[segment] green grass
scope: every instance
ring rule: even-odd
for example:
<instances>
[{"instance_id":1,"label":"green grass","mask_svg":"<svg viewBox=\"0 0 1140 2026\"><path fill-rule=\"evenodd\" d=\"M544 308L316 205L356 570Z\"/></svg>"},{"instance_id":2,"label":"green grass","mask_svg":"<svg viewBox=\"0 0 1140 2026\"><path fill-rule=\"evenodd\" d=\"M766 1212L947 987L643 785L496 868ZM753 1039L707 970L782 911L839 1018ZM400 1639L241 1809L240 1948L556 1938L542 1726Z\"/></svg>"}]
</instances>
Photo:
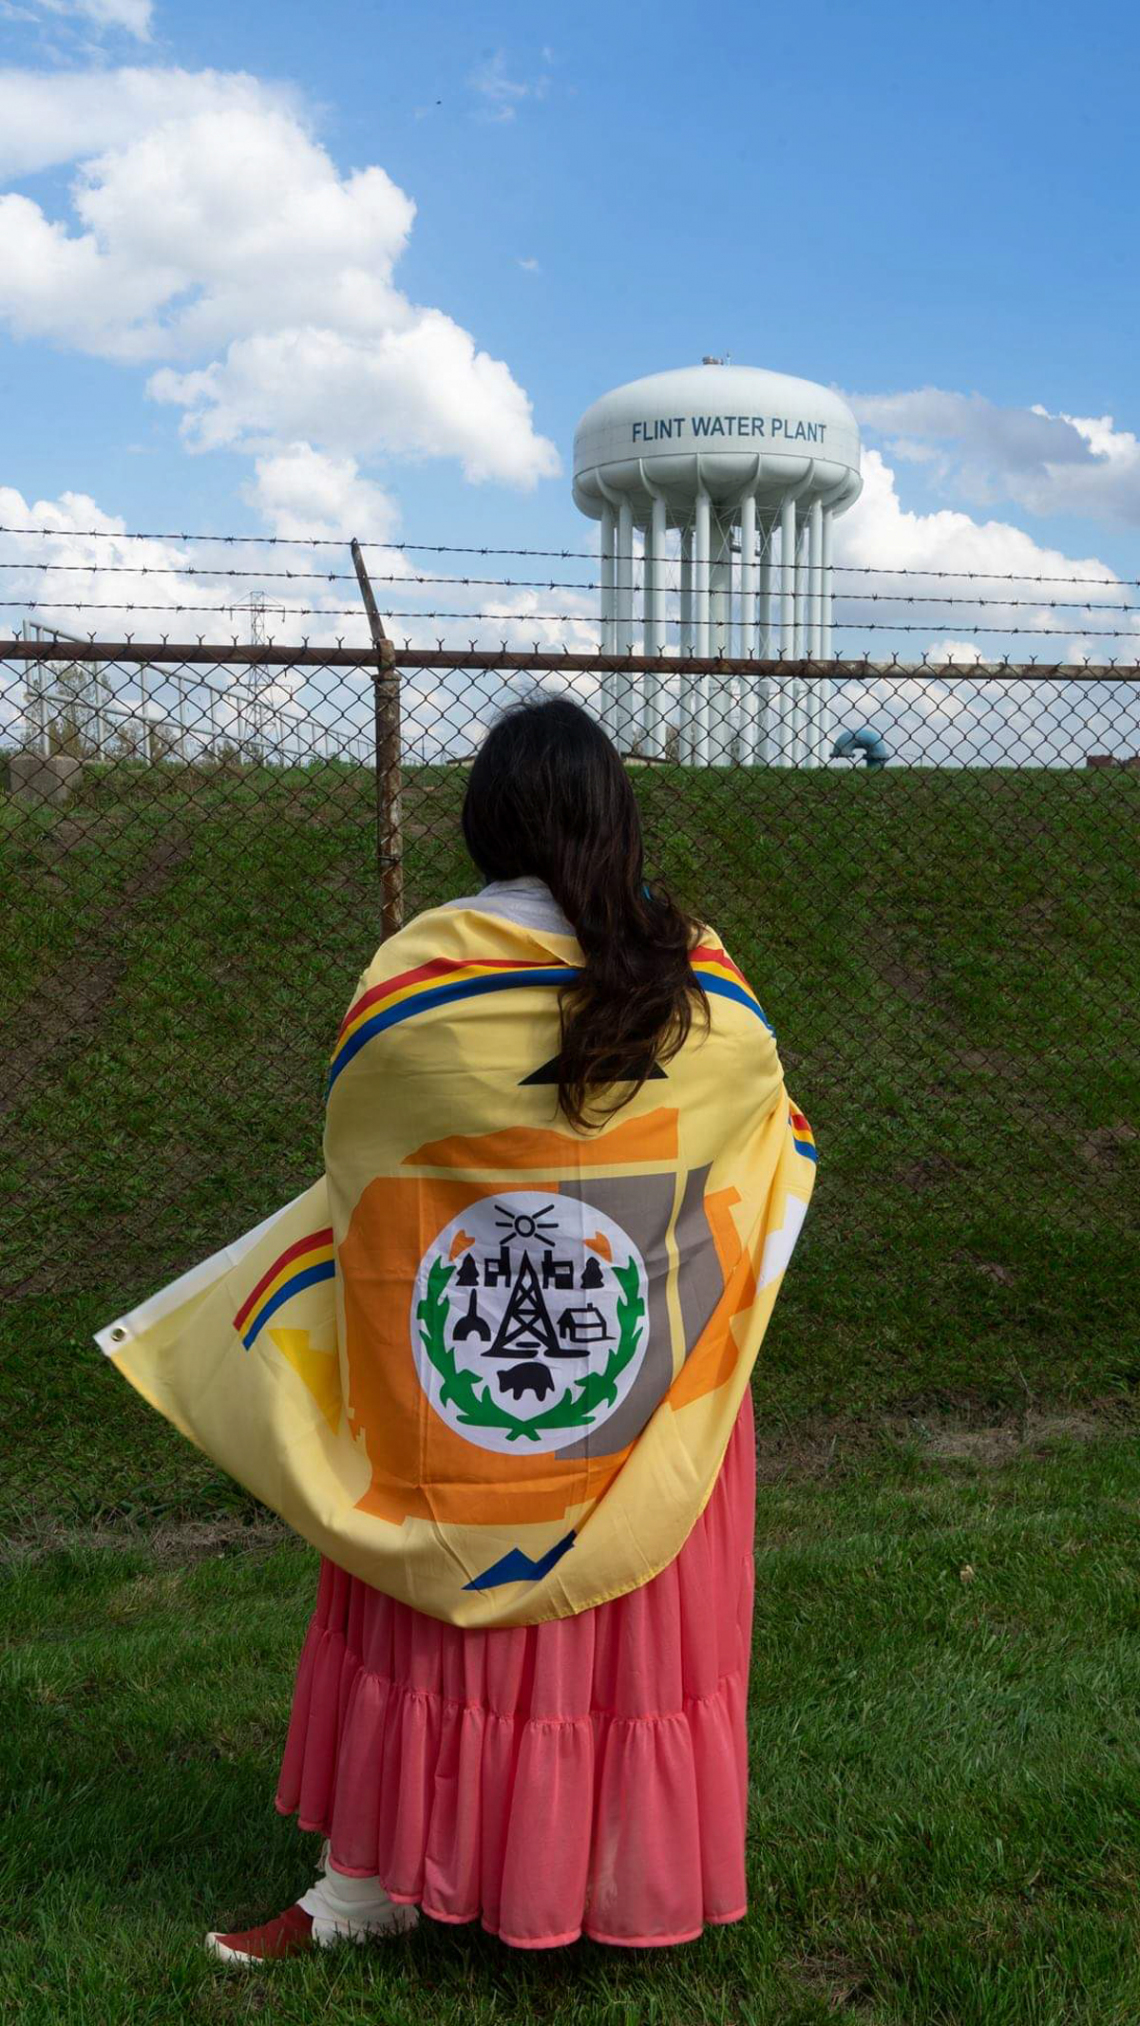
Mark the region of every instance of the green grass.
<instances>
[{"instance_id":1,"label":"green grass","mask_svg":"<svg viewBox=\"0 0 1140 2026\"><path fill-rule=\"evenodd\" d=\"M1140 1194L1140 893L1135 846L1140 780L1134 773L899 770L872 773L643 769L634 775L645 812L651 867L719 928L774 1020L791 1090L811 1118L821 1152L817 1195L755 1377L761 1420L953 1407L987 1414L1025 1400L1132 1399L1140 1379L1134 1268ZM0 844L8 955L0 1276L17 1291L4 1312L0 1397L22 1433L0 1500L0 1520L23 1529L45 1516L194 1515L231 1509L237 1496L101 1366L90 1332L292 1196L319 1172L323 1073L332 1034L379 934L372 785L367 771L331 763L284 771L106 770L67 811L35 815L4 805ZM405 794L409 912L473 886L458 832L462 769L412 770Z\"/></svg>"},{"instance_id":2,"label":"green grass","mask_svg":"<svg viewBox=\"0 0 1140 2026\"><path fill-rule=\"evenodd\" d=\"M938 1457L928 1443L884 1441L858 1461L760 1486L752 1724L749 1917L676 1951L626 1952L589 1944L539 1957L508 1951L476 1930L423 1922L411 1939L248 1975L211 1967L199 1947L207 1926L249 1924L278 1910L311 1880L315 1845L271 1807L294 1669L314 1587L315 1557L292 1542L195 1559L91 1545L13 1561L6 1581L5 1780L13 1788L0 1829L5 1950L0 1955L0 2015L36 2026L243 2020L492 2026L501 2023L813 2026L837 2015L880 2026L1132 2026L1140 2014L1140 1771L1139 1453L1131 1438L1035 1443L998 1468Z\"/></svg>"},{"instance_id":3,"label":"green grass","mask_svg":"<svg viewBox=\"0 0 1140 2026\"><path fill-rule=\"evenodd\" d=\"M146 1409L94 1352L91 1330L268 1212L318 1172L323 1067L333 1030L379 934L371 784L364 772L331 765L286 773L108 772L66 811L35 816L0 802L5 954L0 994L10 1056L0 1093L5 1148L0 1269L16 1291L4 1310L0 1394L9 1435L0 1516L15 1545L4 1583L4 1812L0 1819L0 2015L42 2026L244 2020L596 2026L805 2026L841 2015L879 2026L1128 2026L1140 2018L1138 1452L1129 1427L1140 1368L1135 1316L1139 779L1121 774L638 772L654 870L720 929L775 1022L792 1092L810 1115L822 1153L817 1196L753 1381L768 1482L760 1487L748 1921L661 1956L585 1946L543 1960L426 1921L408 1942L241 1978L206 1963L201 1932L276 1912L311 1877L312 1846L271 1809L295 1663L314 1587L314 1557L259 1526L253 1503ZM408 778L406 878L411 910L472 886L456 831L462 774L438 768ZM1085 1444L1032 1442L999 1468L938 1454L944 1408L976 1425L1031 1402L1088 1403Z\"/></svg>"}]
</instances>

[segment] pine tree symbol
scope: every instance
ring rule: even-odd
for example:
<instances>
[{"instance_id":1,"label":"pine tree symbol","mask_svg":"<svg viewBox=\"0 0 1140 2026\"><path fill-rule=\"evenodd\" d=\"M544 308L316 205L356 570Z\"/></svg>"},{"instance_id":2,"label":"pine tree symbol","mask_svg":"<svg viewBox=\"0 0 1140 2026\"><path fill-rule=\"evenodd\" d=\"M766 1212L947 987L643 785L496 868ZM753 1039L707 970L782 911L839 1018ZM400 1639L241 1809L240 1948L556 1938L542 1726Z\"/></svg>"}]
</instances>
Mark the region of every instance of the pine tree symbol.
<instances>
[{"instance_id":1,"label":"pine tree symbol","mask_svg":"<svg viewBox=\"0 0 1140 2026\"><path fill-rule=\"evenodd\" d=\"M554 1327L543 1297L538 1279L528 1253L524 1251L518 1273L494 1341L483 1356L533 1356L536 1351L544 1350L549 1355L558 1355L558 1345Z\"/></svg>"}]
</instances>

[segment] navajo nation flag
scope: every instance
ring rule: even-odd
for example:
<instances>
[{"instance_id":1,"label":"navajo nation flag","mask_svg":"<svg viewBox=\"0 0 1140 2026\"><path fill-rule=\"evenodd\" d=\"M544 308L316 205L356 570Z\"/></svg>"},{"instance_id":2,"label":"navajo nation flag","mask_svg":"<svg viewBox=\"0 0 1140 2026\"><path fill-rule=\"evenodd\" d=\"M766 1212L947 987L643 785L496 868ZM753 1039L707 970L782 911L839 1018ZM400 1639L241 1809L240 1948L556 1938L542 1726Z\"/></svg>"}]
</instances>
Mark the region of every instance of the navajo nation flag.
<instances>
[{"instance_id":1,"label":"navajo nation flag","mask_svg":"<svg viewBox=\"0 0 1140 2026\"><path fill-rule=\"evenodd\" d=\"M329 1063L323 1176L277 1214L97 1336L126 1379L209 1455L342 1567L431 1615L461 1626L519 1625L572 1614L645 1583L676 1555L708 1499L812 1192L817 1156L810 1124L787 1094L773 1030L753 990L710 929L692 954L712 1015L606 1127L577 1133L557 1110L558 995L584 962L576 941L471 908L429 910L383 945L359 983Z\"/></svg>"}]
</instances>

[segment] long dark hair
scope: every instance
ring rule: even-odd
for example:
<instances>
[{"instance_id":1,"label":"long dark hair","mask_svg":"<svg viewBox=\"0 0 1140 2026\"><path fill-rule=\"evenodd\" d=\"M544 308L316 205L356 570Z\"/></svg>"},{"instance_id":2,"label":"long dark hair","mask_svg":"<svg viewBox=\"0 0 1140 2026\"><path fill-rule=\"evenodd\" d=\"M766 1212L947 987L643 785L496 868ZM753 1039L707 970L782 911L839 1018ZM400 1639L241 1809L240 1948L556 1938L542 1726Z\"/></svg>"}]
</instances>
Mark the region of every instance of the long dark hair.
<instances>
[{"instance_id":1,"label":"long dark hair","mask_svg":"<svg viewBox=\"0 0 1140 2026\"><path fill-rule=\"evenodd\" d=\"M690 1032L696 1004L708 1015L708 1002L689 961L699 927L658 884L645 885L640 815L630 779L613 744L590 714L567 698L522 701L508 709L489 731L473 762L462 812L463 835L471 857L486 880L541 877L573 926L586 961L578 981L562 991L557 1101L569 1121L581 1129L603 1123L635 1096L655 1066L677 1053ZM599 1088L609 1089L608 1102L598 1101Z\"/></svg>"}]
</instances>

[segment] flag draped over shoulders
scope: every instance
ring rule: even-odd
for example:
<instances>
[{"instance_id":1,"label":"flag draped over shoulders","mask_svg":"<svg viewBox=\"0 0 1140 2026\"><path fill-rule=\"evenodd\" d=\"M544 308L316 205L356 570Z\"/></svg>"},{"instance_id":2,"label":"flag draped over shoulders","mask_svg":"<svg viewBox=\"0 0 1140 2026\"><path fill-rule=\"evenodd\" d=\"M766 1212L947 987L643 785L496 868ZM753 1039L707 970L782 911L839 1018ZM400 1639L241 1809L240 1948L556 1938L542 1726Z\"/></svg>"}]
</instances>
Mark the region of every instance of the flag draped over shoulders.
<instances>
[{"instance_id":1,"label":"flag draped over shoulders","mask_svg":"<svg viewBox=\"0 0 1140 2026\"><path fill-rule=\"evenodd\" d=\"M708 1500L812 1192L816 1157L811 1128L786 1091L775 1035L755 993L710 928L691 954L711 1015L609 1122L583 1133L557 1110L559 995L585 961L574 936L487 912L474 903L429 910L384 943L361 979L330 1057L322 1176L290 1204L96 1336L130 1384L210 1456L336 1564L435 1618L463 1626L518 1625L571 1615L643 1584L675 1557Z\"/></svg>"}]
</instances>

